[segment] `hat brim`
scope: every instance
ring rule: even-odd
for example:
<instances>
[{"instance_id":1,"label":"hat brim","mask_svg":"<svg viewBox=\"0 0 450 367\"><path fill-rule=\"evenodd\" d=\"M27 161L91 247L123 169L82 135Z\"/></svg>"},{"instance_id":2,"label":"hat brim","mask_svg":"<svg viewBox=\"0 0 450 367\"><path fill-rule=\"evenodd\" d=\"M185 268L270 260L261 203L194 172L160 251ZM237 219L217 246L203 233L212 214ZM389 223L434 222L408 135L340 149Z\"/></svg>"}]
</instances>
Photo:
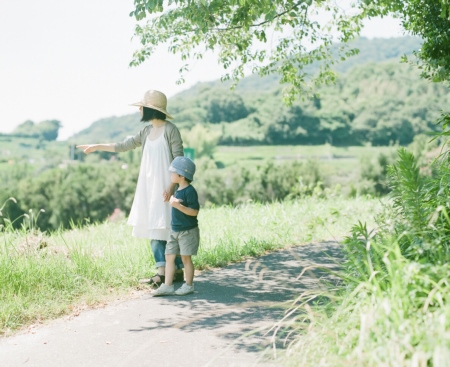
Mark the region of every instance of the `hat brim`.
<instances>
[{"instance_id":1,"label":"hat brim","mask_svg":"<svg viewBox=\"0 0 450 367\"><path fill-rule=\"evenodd\" d=\"M139 101L141 102L135 102L137 103L130 104L130 106L134 106L151 108L158 111L163 113L165 114L167 119L174 119L174 117L170 115L167 111L158 107L151 105L143 103L145 102Z\"/></svg>"},{"instance_id":2,"label":"hat brim","mask_svg":"<svg viewBox=\"0 0 450 367\"><path fill-rule=\"evenodd\" d=\"M190 175L186 175L186 172L184 172L173 167L174 166L169 166L169 172L175 173L188 179L191 181L193 181L193 174L191 177Z\"/></svg>"}]
</instances>

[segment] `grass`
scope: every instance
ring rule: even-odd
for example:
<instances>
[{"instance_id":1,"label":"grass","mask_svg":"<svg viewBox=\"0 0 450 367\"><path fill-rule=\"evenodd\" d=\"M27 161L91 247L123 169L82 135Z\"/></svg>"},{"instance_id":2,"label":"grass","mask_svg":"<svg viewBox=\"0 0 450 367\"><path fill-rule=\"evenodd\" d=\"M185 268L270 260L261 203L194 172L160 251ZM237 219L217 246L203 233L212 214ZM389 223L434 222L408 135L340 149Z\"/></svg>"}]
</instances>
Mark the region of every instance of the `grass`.
<instances>
[{"instance_id":1,"label":"grass","mask_svg":"<svg viewBox=\"0 0 450 367\"><path fill-rule=\"evenodd\" d=\"M105 223L46 235L11 231L1 233L0 252L0 334L9 334L23 326L64 315L85 304L92 305L107 301L113 296L125 294L138 287L138 279L151 273L154 263L147 241L130 237L131 229L124 223ZM340 238L349 232L348 225L360 219L370 222L373 214L381 209L381 204L378 200L365 198L345 199L336 197L329 200L313 198L290 202L267 204L250 203L237 208L221 207L201 210L199 218L202 240L199 255L193 259L198 269L222 266L252 256L257 256L272 250L310 242L315 242L332 238Z\"/></svg>"},{"instance_id":2,"label":"grass","mask_svg":"<svg viewBox=\"0 0 450 367\"><path fill-rule=\"evenodd\" d=\"M383 269L370 269L371 265L366 260L360 263L365 267L370 278L349 289L342 294L334 293L326 295L331 302L324 306L307 306L307 296L298 298L295 306L301 311L295 316L280 322L293 328L296 336L283 355L281 364L285 366L372 366L413 367L428 366L441 367L448 366L450 355L450 326L449 322L450 308L448 300L450 293L450 264L437 265L423 264L407 260L402 256L395 240L391 239L383 243L381 251L385 254Z\"/></svg>"}]
</instances>

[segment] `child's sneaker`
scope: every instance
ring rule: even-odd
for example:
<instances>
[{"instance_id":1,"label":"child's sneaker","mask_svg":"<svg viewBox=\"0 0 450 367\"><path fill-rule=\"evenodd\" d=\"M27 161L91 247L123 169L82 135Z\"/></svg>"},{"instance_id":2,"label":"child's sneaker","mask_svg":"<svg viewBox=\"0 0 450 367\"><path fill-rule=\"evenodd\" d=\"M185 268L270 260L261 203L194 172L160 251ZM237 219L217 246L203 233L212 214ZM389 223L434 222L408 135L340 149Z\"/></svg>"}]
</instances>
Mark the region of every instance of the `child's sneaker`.
<instances>
[{"instance_id":1,"label":"child's sneaker","mask_svg":"<svg viewBox=\"0 0 450 367\"><path fill-rule=\"evenodd\" d=\"M190 294L194 292L194 285L189 286L185 282L181 287L174 292L176 296L177 295L185 295Z\"/></svg>"},{"instance_id":2,"label":"child's sneaker","mask_svg":"<svg viewBox=\"0 0 450 367\"><path fill-rule=\"evenodd\" d=\"M159 288L151 292L151 295L154 296L160 296L173 295L174 293L174 287L173 285L169 286L164 284L162 284Z\"/></svg>"}]
</instances>

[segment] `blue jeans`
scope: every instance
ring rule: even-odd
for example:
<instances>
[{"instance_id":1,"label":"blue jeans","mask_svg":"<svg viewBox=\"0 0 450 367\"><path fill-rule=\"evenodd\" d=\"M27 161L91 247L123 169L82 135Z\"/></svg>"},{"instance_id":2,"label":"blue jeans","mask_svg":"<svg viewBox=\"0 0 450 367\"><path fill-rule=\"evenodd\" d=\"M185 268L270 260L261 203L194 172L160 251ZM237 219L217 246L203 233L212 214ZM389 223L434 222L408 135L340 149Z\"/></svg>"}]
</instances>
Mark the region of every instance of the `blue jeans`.
<instances>
[{"instance_id":1,"label":"blue jeans","mask_svg":"<svg viewBox=\"0 0 450 367\"><path fill-rule=\"evenodd\" d=\"M159 240L151 240L150 242L152 250L155 260L155 265L157 268L160 267L165 267L166 262L165 259L165 252L167 241ZM175 265L176 269L181 269L185 266L183 264L180 256L177 256L175 260Z\"/></svg>"}]
</instances>

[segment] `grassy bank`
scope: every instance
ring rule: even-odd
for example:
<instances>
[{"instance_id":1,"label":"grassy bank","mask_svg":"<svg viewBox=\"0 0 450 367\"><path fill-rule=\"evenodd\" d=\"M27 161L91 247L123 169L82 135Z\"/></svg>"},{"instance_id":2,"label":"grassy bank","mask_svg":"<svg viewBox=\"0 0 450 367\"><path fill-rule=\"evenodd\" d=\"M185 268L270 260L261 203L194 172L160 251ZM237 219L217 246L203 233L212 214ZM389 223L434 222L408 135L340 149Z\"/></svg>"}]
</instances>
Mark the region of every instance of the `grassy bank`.
<instances>
[{"instance_id":1,"label":"grassy bank","mask_svg":"<svg viewBox=\"0 0 450 367\"><path fill-rule=\"evenodd\" d=\"M108 300L113 295L124 294L138 287L138 279L152 273L154 262L146 241L130 237L131 229L124 222L97 225L49 234L14 232L2 232L0 247L0 289L2 301L0 305L0 334L8 334L25 325L67 314L83 304L92 305ZM201 210L199 218L202 237L201 250L195 260L198 269L221 266L252 256L257 256L274 249L334 238L341 238L348 233L350 224L360 220L371 222L373 215L381 209L380 200L363 198L347 199L337 197L328 199L310 198L298 201L268 204L248 204L237 208L221 207Z\"/></svg>"},{"instance_id":2,"label":"grassy bank","mask_svg":"<svg viewBox=\"0 0 450 367\"><path fill-rule=\"evenodd\" d=\"M327 366L331 367L360 366L424 367L429 366L444 367L449 365L450 355L450 308L449 304L450 290L450 264L434 265L407 260L401 254L398 243L391 239L382 244L376 244L376 250L384 254L382 264L371 264L368 256L366 260L359 263L365 269L369 278L342 292L318 295L309 294L299 298L294 306L299 310L294 317L289 317L279 323L284 327L293 328L295 337L287 347L287 352L280 357L280 351L277 351L281 366ZM326 296L329 302L324 306L307 306L315 296ZM368 249L372 246L366 243Z\"/></svg>"},{"instance_id":3,"label":"grassy bank","mask_svg":"<svg viewBox=\"0 0 450 367\"><path fill-rule=\"evenodd\" d=\"M391 207L376 218L378 231L371 232L361 223L353 227L350 235L343 242L343 248L347 256L340 274L346 287L326 294L305 294L297 300L290 318L286 318L283 325L295 328L293 341L288 348L285 365L292 366L347 366L438 367L449 366L450 353L450 234L449 195L450 172L447 155L431 164L432 174L423 174L414 156L404 149L399 149L396 165L389 168L388 172L391 191ZM322 300L314 305L313 300Z\"/></svg>"}]
</instances>

